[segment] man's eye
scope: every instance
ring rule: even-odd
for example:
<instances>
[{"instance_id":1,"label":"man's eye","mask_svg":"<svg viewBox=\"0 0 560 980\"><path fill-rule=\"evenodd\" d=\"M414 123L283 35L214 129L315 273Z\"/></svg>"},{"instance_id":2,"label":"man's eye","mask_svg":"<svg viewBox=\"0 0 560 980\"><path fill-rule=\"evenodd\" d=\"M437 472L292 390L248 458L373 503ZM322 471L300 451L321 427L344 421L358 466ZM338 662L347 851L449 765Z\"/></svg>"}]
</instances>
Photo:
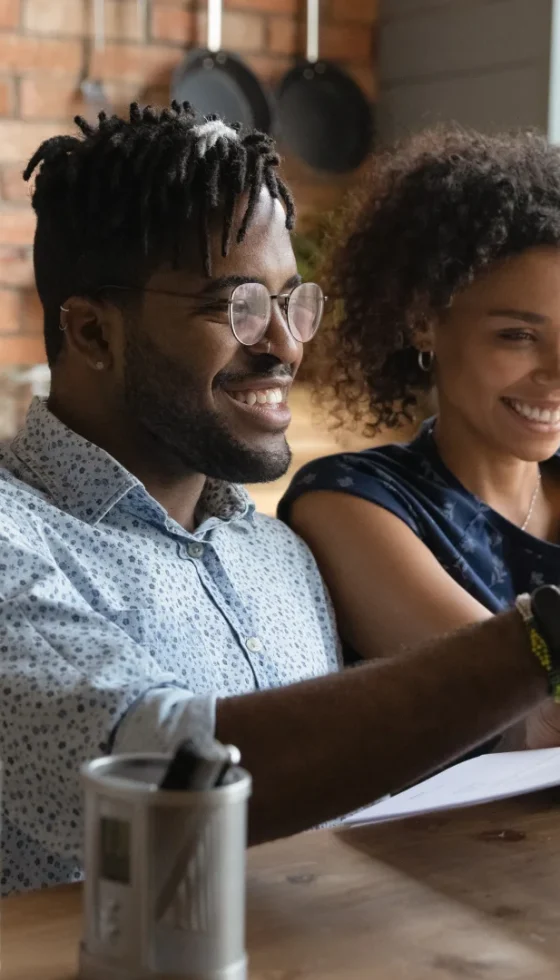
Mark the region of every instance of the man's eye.
<instances>
[{"instance_id":1,"label":"man's eye","mask_svg":"<svg viewBox=\"0 0 560 980\"><path fill-rule=\"evenodd\" d=\"M227 300L217 300L217 301L207 304L202 308L206 311L213 312L227 313L229 304Z\"/></svg>"}]
</instances>

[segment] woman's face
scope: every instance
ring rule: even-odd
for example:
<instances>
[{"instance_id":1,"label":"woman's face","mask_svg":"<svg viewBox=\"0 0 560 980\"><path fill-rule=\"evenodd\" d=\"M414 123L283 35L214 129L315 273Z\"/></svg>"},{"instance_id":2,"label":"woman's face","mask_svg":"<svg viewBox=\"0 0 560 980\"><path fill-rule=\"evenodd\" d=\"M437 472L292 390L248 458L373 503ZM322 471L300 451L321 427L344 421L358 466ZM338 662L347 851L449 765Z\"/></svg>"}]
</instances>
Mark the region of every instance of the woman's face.
<instances>
[{"instance_id":1,"label":"woman's face","mask_svg":"<svg viewBox=\"0 0 560 980\"><path fill-rule=\"evenodd\" d=\"M461 429L485 441L493 451L532 461L544 460L554 454L560 445L560 247L537 247L501 262L456 296L450 309L430 333L436 360L436 381L442 424L447 418Z\"/></svg>"}]
</instances>

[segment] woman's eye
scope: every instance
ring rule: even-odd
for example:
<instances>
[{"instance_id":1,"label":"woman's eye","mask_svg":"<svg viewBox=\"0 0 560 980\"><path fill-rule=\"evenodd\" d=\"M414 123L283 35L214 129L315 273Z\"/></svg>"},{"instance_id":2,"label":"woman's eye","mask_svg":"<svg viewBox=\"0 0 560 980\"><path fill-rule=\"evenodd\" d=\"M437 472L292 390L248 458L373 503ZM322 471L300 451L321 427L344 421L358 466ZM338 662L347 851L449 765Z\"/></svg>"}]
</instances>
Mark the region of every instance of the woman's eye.
<instances>
[{"instance_id":1,"label":"woman's eye","mask_svg":"<svg viewBox=\"0 0 560 980\"><path fill-rule=\"evenodd\" d=\"M519 328L512 328L500 332L499 337L507 341L516 342L531 342L537 339L535 334L525 329Z\"/></svg>"}]
</instances>

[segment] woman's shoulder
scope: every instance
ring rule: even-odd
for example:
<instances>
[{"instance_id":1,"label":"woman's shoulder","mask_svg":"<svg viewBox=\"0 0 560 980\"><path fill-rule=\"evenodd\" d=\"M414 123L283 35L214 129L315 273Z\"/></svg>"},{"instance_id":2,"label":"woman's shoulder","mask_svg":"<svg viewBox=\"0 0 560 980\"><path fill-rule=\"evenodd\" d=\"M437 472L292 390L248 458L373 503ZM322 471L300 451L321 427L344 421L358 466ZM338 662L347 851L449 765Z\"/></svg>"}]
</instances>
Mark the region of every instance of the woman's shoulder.
<instances>
[{"instance_id":1,"label":"woman's shoulder","mask_svg":"<svg viewBox=\"0 0 560 980\"><path fill-rule=\"evenodd\" d=\"M278 514L284 520L288 520L290 508L299 497L310 492L331 491L360 497L396 512L410 524L413 520L421 494L421 483L428 487L441 486L441 482L422 446L422 438L417 438L408 443L394 443L351 452L342 452L319 458L309 463L296 473L280 504Z\"/></svg>"},{"instance_id":2,"label":"woman's shoulder","mask_svg":"<svg viewBox=\"0 0 560 980\"><path fill-rule=\"evenodd\" d=\"M443 483L432 458L427 427L423 426L416 437L411 442L401 443L395 442L364 449L359 451L341 452L318 458L307 464L296 473L289 488L289 493L297 495L317 489L345 490L350 488L355 480L368 483L388 481L392 484L413 485L427 481L439 486Z\"/></svg>"}]
</instances>

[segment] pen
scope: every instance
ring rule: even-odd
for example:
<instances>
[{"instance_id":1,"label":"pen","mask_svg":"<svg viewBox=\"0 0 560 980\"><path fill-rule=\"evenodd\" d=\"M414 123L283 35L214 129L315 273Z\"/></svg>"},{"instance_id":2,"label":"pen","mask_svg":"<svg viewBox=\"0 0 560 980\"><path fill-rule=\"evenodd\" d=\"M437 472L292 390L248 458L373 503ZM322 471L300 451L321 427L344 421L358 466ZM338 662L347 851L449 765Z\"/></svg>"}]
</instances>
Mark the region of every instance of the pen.
<instances>
[{"instance_id":1,"label":"pen","mask_svg":"<svg viewBox=\"0 0 560 980\"><path fill-rule=\"evenodd\" d=\"M240 764L241 755L238 748L233 745L223 746L215 741L204 756L198 753L192 740L185 740L178 747L160 784L160 789L174 791L203 791L218 787L224 783L231 768ZM164 915L171 902L184 875L186 867L193 851L199 831L205 819L201 818L191 826L180 849L172 869L157 897L155 911L157 921Z\"/></svg>"},{"instance_id":2,"label":"pen","mask_svg":"<svg viewBox=\"0 0 560 980\"><path fill-rule=\"evenodd\" d=\"M189 739L180 743L166 771L160 784L160 790L183 791L204 791L221 785L231 767L240 764L240 751L234 746L222 746L218 743L214 743L204 752L199 751L194 741Z\"/></svg>"}]
</instances>

